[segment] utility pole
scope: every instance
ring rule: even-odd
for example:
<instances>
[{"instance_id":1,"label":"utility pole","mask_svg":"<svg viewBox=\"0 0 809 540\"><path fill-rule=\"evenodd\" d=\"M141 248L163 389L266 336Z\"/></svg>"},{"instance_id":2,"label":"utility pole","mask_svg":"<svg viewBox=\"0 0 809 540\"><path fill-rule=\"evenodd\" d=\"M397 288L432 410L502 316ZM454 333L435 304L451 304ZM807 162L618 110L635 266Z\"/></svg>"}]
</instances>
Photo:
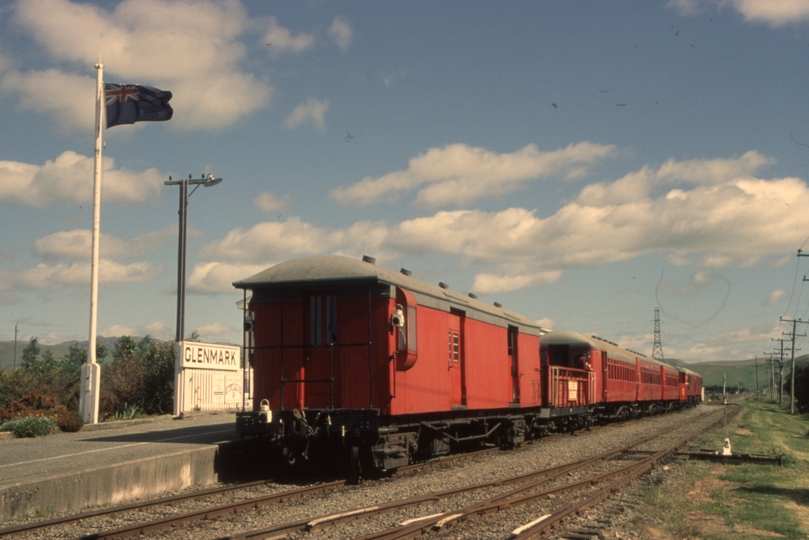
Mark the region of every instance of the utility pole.
<instances>
[{"instance_id":1,"label":"utility pole","mask_svg":"<svg viewBox=\"0 0 809 540\"><path fill-rule=\"evenodd\" d=\"M780 342L779 368L778 389L778 397L779 405L781 405L783 400L782 389L783 386L782 377L783 366L784 360L783 358L784 352L783 342L788 340L781 338L771 338L772 341L776 341Z\"/></svg>"},{"instance_id":2,"label":"utility pole","mask_svg":"<svg viewBox=\"0 0 809 540\"><path fill-rule=\"evenodd\" d=\"M759 398L759 384L758 371L757 354L755 357L755 364L756 384L756 400L760 399Z\"/></svg>"},{"instance_id":3,"label":"utility pole","mask_svg":"<svg viewBox=\"0 0 809 540\"><path fill-rule=\"evenodd\" d=\"M187 213L188 199L200 185L204 187L212 187L222 182L222 178L215 178L212 174L202 175L200 179L192 179L192 175L188 174L190 178L174 181L170 175L168 181L164 181L164 185L171 186L180 185L179 207L178 271L177 298L176 344L184 340L185 291L186 257ZM187 193L189 184L195 186L191 193Z\"/></svg>"},{"instance_id":4,"label":"utility pole","mask_svg":"<svg viewBox=\"0 0 809 540\"><path fill-rule=\"evenodd\" d=\"M795 414L795 398L794 394L795 386L795 339L798 335L796 333L797 324L800 323L805 324L809 323L809 321L803 321L800 319L794 320L779 318L780 322L791 322L793 327L791 334L784 332L781 334L791 336L792 345L791 350L791 367L790 398L790 414ZM801 334L800 337L805 337L807 334Z\"/></svg>"},{"instance_id":5,"label":"utility pole","mask_svg":"<svg viewBox=\"0 0 809 540\"><path fill-rule=\"evenodd\" d=\"M13 369L16 370L17 349L18 326L16 323L15 325L15 329L14 348L14 354Z\"/></svg>"},{"instance_id":6,"label":"utility pole","mask_svg":"<svg viewBox=\"0 0 809 540\"><path fill-rule=\"evenodd\" d=\"M774 402L774 380L773 363L772 352L764 352L765 355L769 355L769 358L765 358L765 360L769 366L768 392L770 400Z\"/></svg>"}]
</instances>

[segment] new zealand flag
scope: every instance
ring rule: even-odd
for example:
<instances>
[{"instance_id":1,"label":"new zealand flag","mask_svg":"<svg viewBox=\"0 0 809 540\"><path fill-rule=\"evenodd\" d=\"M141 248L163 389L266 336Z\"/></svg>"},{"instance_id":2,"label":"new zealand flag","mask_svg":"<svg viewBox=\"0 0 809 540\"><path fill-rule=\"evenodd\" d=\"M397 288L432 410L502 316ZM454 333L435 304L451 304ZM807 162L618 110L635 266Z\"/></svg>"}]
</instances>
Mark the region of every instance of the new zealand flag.
<instances>
[{"instance_id":1,"label":"new zealand flag","mask_svg":"<svg viewBox=\"0 0 809 540\"><path fill-rule=\"evenodd\" d=\"M122 84L105 84L106 114L107 128L123 124L131 124L141 121L165 121L171 119L174 111L168 103L172 96L171 91L164 91L146 86Z\"/></svg>"}]
</instances>

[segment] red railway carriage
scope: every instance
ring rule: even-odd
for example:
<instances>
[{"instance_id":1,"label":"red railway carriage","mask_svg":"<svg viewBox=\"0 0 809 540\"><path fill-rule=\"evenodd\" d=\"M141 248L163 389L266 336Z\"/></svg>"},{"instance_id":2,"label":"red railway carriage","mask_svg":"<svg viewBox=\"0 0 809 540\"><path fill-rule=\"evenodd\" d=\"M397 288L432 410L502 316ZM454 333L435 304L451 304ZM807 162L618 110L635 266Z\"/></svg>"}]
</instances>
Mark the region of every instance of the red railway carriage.
<instances>
[{"instance_id":1,"label":"red railway carriage","mask_svg":"<svg viewBox=\"0 0 809 540\"><path fill-rule=\"evenodd\" d=\"M237 413L237 431L243 435L267 435L288 462L301 457L309 459L319 452L331 459L341 451L354 469L362 465L378 469L393 469L407 464L414 455L438 455L465 441L488 440L508 445L523 441L539 414L542 397L539 356L541 327L527 318L467 296L417 280L404 270L398 273L376 266L371 258L357 260L339 256L313 256L281 263L233 285L252 294L245 315L252 328L246 354L254 370L254 410Z\"/></svg>"},{"instance_id":2,"label":"red railway carriage","mask_svg":"<svg viewBox=\"0 0 809 540\"><path fill-rule=\"evenodd\" d=\"M588 398L583 404L591 407L594 415L602 417L622 419L695 404L699 401L695 396L701 393L701 379L697 374L685 369L675 367L623 348L614 343L598 338L567 331L554 331L542 337L541 351L543 387L549 389L547 405L557 407L564 405L555 401L555 388L561 382L554 380L554 373L563 370L579 381L578 386L583 385Z\"/></svg>"}]
</instances>

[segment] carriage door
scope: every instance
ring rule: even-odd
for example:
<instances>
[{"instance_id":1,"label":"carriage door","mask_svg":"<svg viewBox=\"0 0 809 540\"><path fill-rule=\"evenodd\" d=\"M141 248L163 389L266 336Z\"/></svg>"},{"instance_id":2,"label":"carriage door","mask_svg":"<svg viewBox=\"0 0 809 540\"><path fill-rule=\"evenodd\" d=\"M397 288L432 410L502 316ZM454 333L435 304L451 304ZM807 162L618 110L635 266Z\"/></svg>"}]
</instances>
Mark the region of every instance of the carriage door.
<instances>
[{"instance_id":1,"label":"carriage door","mask_svg":"<svg viewBox=\"0 0 809 540\"><path fill-rule=\"evenodd\" d=\"M449 316L448 333L448 361L449 383L450 387L449 392L449 402L450 406L465 406L464 377L463 357L464 357L462 328L463 324L463 313L452 309Z\"/></svg>"},{"instance_id":2,"label":"carriage door","mask_svg":"<svg viewBox=\"0 0 809 540\"><path fill-rule=\"evenodd\" d=\"M512 398L511 402L515 404L520 403L519 373L517 344L518 340L518 328L510 325L508 328L508 352L511 375Z\"/></svg>"}]
</instances>

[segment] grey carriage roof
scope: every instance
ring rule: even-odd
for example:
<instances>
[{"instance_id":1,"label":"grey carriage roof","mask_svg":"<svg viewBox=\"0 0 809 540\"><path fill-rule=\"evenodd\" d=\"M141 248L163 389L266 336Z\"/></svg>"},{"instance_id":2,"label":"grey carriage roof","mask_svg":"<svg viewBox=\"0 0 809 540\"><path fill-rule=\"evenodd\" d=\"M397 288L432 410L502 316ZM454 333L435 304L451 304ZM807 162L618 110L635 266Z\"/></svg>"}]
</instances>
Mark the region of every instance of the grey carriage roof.
<instances>
[{"instance_id":1,"label":"grey carriage roof","mask_svg":"<svg viewBox=\"0 0 809 540\"><path fill-rule=\"evenodd\" d=\"M543 346L550 345L568 345L592 348L605 351L613 358L634 362L635 358L641 358L645 363L659 365L663 365L669 368L690 373L694 373L687 369L671 365L651 358L645 355L624 349L616 344L599 338L586 336L586 335L571 331L554 331L542 337L541 343Z\"/></svg>"},{"instance_id":2,"label":"grey carriage roof","mask_svg":"<svg viewBox=\"0 0 809 540\"><path fill-rule=\"evenodd\" d=\"M343 256L331 255L298 258L278 264L242 280L232 283L234 287L242 289L257 289L294 284L316 284L320 282L356 282L372 280L400 287L415 293L419 304L448 309L449 304L465 310L468 316L483 320L494 318L501 321L507 320L520 326L523 332L539 336L542 332L541 327L531 320L521 315L441 287L435 286L410 276L383 268L372 263Z\"/></svg>"}]
</instances>

